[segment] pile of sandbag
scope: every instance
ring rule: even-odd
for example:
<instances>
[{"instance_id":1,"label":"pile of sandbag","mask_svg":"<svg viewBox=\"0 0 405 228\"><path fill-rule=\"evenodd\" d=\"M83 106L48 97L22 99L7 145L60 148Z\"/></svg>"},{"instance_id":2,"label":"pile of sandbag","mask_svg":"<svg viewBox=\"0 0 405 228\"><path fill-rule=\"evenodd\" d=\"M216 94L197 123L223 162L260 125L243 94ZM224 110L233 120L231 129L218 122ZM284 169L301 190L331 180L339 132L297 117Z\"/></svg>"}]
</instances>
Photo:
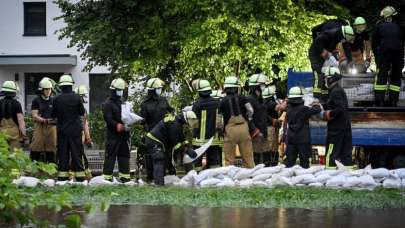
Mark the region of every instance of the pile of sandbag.
<instances>
[{"instance_id":1,"label":"pile of sandbag","mask_svg":"<svg viewBox=\"0 0 405 228\"><path fill-rule=\"evenodd\" d=\"M327 170L322 166L315 166L307 169L297 166L287 168L283 165L272 167L265 167L261 164L250 169L231 166L217 168L204 170L199 173L193 170L188 173L182 178L175 178L172 176L166 176L171 182L165 182L166 185L170 185L190 187L244 187L261 186L266 187L283 186L308 186L319 187L342 188L360 188L373 189L379 186L390 188L396 188L405 187L405 169L388 170L384 168L372 169L370 165L364 169L354 170L354 171L346 169L343 165L339 164L338 169L332 170Z\"/></svg>"}]
</instances>

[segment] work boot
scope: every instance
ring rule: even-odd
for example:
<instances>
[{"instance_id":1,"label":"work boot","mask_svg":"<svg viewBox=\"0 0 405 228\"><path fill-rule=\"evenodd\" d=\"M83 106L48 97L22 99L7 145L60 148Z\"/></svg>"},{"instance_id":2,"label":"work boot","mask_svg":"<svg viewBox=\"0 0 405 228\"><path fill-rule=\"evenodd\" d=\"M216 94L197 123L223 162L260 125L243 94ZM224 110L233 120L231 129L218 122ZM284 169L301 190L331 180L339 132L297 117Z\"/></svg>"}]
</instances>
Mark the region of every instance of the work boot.
<instances>
[{"instance_id":1,"label":"work boot","mask_svg":"<svg viewBox=\"0 0 405 228\"><path fill-rule=\"evenodd\" d=\"M375 91L375 106L379 107L383 107L384 106L385 92L386 91Z\"/></svg>"},{"instance_id":2,"label":"work boot","mask_svg":"<svg viewBox=\"0 0 405 228\"><path fill-rule=\"evenodd\" d=\"M397 107L398 99L399 101L399 93L397 92L390 91L389 94L389 107Z\"/></svg>"}]
</instances>

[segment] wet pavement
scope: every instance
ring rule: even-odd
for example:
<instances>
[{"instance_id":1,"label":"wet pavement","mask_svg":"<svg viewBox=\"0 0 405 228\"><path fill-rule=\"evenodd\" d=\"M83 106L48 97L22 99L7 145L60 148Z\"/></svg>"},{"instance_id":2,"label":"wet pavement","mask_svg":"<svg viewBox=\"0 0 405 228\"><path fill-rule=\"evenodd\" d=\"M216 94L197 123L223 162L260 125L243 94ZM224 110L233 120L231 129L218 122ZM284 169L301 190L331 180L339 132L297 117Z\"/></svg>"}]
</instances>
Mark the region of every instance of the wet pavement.
<instances>
[{"instance_id":1,"label":"wet pavement","mask_svg":"<svg viewBox=\"0 0 405 228\"><path fill-rule=\"evenodd\" d=\"M315 227L355 227L359 228L382 227L386 228L395 227L405 227L405 209L388 209L382 210L360 209L311 210L307 209L273 209L251 208L203 208L183 207L161 206L148 206L134 205L122 206L114 205L109 208L108 213L102 213L91 215L82 215L82 223L87 227L95 227L99 228L110 227L161 227L168 228L191 227L195 228L200 227L224 227L228 228L235 227L300 227L304 228ZM54 215L47 218L56 220L61 219Z\"/></svg>"}]
</instances>

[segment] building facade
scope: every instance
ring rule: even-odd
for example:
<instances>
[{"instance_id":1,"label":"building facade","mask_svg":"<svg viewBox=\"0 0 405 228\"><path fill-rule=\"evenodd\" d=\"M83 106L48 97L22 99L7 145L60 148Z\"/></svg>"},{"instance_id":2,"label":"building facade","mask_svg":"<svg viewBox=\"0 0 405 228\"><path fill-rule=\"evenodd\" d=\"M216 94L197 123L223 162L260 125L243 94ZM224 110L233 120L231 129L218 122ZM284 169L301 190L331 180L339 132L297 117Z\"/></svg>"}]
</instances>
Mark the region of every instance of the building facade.
<instances>
[{"instance_id":1,"label":"building facade","mask_svg":"<svg viewBox=\"0 0 405 228\"><path fill-rule=\"evenodd\" d=\"M36 95L38 84L42 77L49 77L57 81L62 74L71 74L75 81L76 85L82 84L87 85L90 89L89 103L85 107L91 111L97 109L108 94L108 79L109 71L108 67L96 67L90 72L83 71L86 64L86 60L82 60L75 47L68 48L68 39L59 40L55 32L65 26L63 20L54 20L54 18L61 15L61 11L55 3L51 0L0 0L0 84L7 80L15 80L18 84L20 88L19 100L26 111L30 111L31 101Z\"/></svg>"}]
</instances>

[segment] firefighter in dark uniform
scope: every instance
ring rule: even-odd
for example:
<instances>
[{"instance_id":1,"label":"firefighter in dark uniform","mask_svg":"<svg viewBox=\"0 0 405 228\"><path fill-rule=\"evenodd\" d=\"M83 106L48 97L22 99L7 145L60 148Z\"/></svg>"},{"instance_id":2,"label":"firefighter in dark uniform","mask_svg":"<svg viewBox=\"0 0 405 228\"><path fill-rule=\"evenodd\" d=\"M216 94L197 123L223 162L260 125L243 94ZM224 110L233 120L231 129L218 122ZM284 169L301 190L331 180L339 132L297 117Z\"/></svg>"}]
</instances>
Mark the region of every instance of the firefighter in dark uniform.
<instances>
[{"instance_id":1,"label":"firefighter in dark uniform","mask_svg":"<svg viewBox=\"0 0 405 228\"><path fill-rule=\"evenodd\" d=\"M206 168L211 168L221 166L222 160L221 156L222 152L221 144L218 138L218 131L217 118L218 114L219 100L211 97L212 90L210 84L207 80L203 80L197 79L195 83L194 89L198 90L199 97L194 103L192 107L192 111L196 114L198 121L198 128L193 129L193 147L199 147L208 142L211 137L215 137L211 145L206 152L206 157L207 163ZM201 159L194 164L201 164Z\"/></svg>"},{"instance_id":2,"label":"firefighter in dark uniform","mask_svg":"<svg viewBox=\"0 0 405 228\"><path fill-rule=\"evenodd\" d=\"M326 86L329 90L329 98L325 107L325 111L322 113L324 120L328 121L327 126L326 164L327 167L335 167L336 165L335 160L338 160L346 166L353 166L352 155L352 137L351 122L348 110L348 102L346 94L343 88L337 83L342 77L338 68L333 67L329 67L325 70Z\"/></svg>"},{"instance_id":3,"label":"firefighter in dark uniform","mask_svg":"<svg viewBox=\"0 0 405 228\"><path fill-rule=\"evenodd\" d=\"M93 144L91 137L89 122L89 117L86 109L86 111L85 115L82 118L83 131L82 132L82 143L88 147L86 148L90 148L94 145ZM83 103L85 104L88 102L87 99L89 91L88 90L87 86L83 85L79 85L79 86L75 88L75 93L79 95L81 98ZM90 180L92 176L87 157L84 151L84 149L82 155L83 158L85 170L86 178Z\"/></svg>"},{"instance_id":4,"label":"firefighter in dark uniform","mask_svg":"<svg viewBox=\"0 0 405 228\"><path fill-rule=\"evenodd\" d=\"M164 87L164 83L161 79L157 78L152 78L147 81L146 85L147 89L147 96L145 100L141 103L141 107L140 114L145 120L145 129L147 133L152 130L155 125L164 118L164 116L170 113L174 110L169 104L166 98L161 95ZM143 157L147 174L147 182L152 181L153 177L153 163L149 153L148 155L146 150ZM170 169L170 173L174 175L174 168L171 163L166 166Z\"/></svg>"},{"instance_id":5,"label":"firefighter in dark uniform","mask_svg":"<svg viewBox=\"0 0 405 228\"><path fill-rule=\"evenodd\" d=\"M348 41L349 42L353 42L354 38L354 32L351 26L343 26L324 31L315 38L312 43L309 49L309 58L311 63L311 67L313 72L313 89L314 97L318 98L322 104L326 102L328 91L325 87L325 81L322 72L322 68L325 61L327 59L332 55L331 52L334 51L339 43ZM347 50L347 45L345 45L345 52L351 52Z\"/></svg>"},{"instance_id":6,"label":"firefighter in dark uniform","mask_svg":"<svg viewBox=\"0 0 405 228\"><path fill-rule=\"evenodd\" d=\"M328 30L337 28L341 28L342 26L349 25L349 23L347 20L339 19L330 19L332 20L328 20L320 24L315 26L311 29L312 37L313 40L318 37L321 33Z\"/></svg>"},{"instance_id":7,"label":"firefighter in dark uniform","mask_svg":"<svg viewBox=\"0 0 405 228\"><path fill-rule=\"evenodd\" d=\"M53 99L52 95L53 85L52 80L46 77L39 82L39 86L38 91L40 94L32 101L31 110L33 120L35 124L31 148L30 156L32 160L40 161L50 163L56 163L56 144L57 138L56 131L56 127L51 118L53 105Z\"/></svg>"},{"instance_id":8,"label":"firefighter in dark uniform","mask_svg":"<svg viewBox=\"0 0 405 228\"><path fill-rule=\"evenodd\" d=\"M263 105L262 92L266 87L268 79L264 74L255 74L249 77L248 84L250 90L250 94L247 98L247 100L252 106L254 111L252 125L256 130L251 134L252 140L254 159L255 164L264 164L267 166L271 166L271 153L270 142L267 140L268 136L268 130L267 132L268 125L267 116Z\"/></svg>"},{"instance_id":9,"label":"firefighter in dark uniform","mask_svg":"<svg viewBox=\"0 0 405 228\"><path fill-rule=\"evenodd\" d=\"M126 82L122 78L117 78L112 81L110 86L111 96L107 99L103 105L103 116L107 127L105 151L105 157L103 171L103 175L106 180L113 181L113 172L116 160L118 161L119 179L122 182L126 182L130 181L130 166L129 168L130 150L129 145L130 135L121 118L121 108L123 92L127 86Z\"/></svg>"},{"instance_id":10,"label":"firefighter in dark uniform","mask_svg":"<svg viewBox=\"0 0 405 228\"><path fill-rule=\"evenodd\" d=\"M375 93L375 102L376 106L383 106L384 104L386 90L389 89L389 106L397 106L401 84L402 69L404 65L404 37L400 26L395 22L394 17L397 13L393 7L387 5L381 12L381 16L385 19L377 25L372 37L372 47L376 61L378 72L374 87ZM386 84L389 80L389 86Z\"/></svg>"},{"instance_id":11,"label":"firefighter in dark uniform","mask_svg":"<svg viewBox=\"0 0 405 228\"><path fill-rule=\"evenodd\" d=\"M14 149L21 148L21 141L27 139L26 132L24 117L22 110L21 104L15 99L17 92L19 92L19 88L17 84L13 81L5 81L2 86L0 96L4 96L4 98L0 100L0 132L5 134L8 136L7 141L8 142L10 151L14 151Z\"/></svg>"},{"instance_id":12,"label":"firefighter in dark uniform","mask_svg":"<svg viewBox=\"0 0 405 228\"><path fill-rule=\"evenodd\" d=\"M191 141L186 142L186 139L191 140L192 136L190 132L190 136L184 132L189 127L194 128L198 125L197 117L193 111L187 111L177 116L172 115L168 115L155 126L146 136L146 143L148 150L151 155L153 163L153 177L155 185L164 185L164 180L166 161L165 163L166 157L173 157L168 154L172 154L174 149L180 145L184 144L183 146L184 152L194 159L198 155L192 148Z\"/></svg>"},{"instance_id":13,"label":"firefighter in dark uniform","mask_svg":"<svg viewBox=\"0 0 405 228\"><path fill-rule=\"evenodd\" d=\"M309 168L310 164L309 160L312 152L310 132L309 123L309 118L313 115L315 115L321 112L321 109L319 103L313 103L311 108L304 105L303 94L303 90L299 87L293 87L289 90L288 99L288 107L286 116L288 125L287 136L287 162L286 167L291 167L295 165L297 157L299 156L300 166L304 168Z\"/></svg>"},{"instance_id":14,"label":"firefighter in dark uniform","mask_svg":"<svg viewBox=\"0 0 405 228\"><path fill-rule=\"evenodd\" d=\"M359 72L364 73L365 73L371 61L371 42L370 38L369 31L367 31L367 24L364 18L362 17L357 17L354 22L353 24L353 28L355 33L355 37L354 41L351 45L351 54L353 61L354 65ZM364 54L365 52L365 60L364 57L363 52Z\"/></svg>"},{"instance_id":15,"label":"firefighter in dark uniform","mask_svg":"<svg viewBox=\"0 0 405 228\"><path fill-rule=\"evenodd\" d=\"M61 75L59 82L59 86L61 89L61 93L55 97L51 117L57 120L57 152L58 174L58 181L65 181L69 179L69 172L71 172L77 182L85 181L85 174L82 156L83 146L81 138L82 136L82 126L81 119L85 114L85 109L79 95L73 93L73 88L74 83L73 78L69 75Z\"/></svg>"},{"instance_id":16,"label":"firefighter in dark uniform","mask_svg":"<svg viewBox=\"0 0 405 228\"><path fill-rule=\"evenodd\" d=\"M284 112L286 109L287 104L284 100L282 103L278 103L276 99L276 87L273 85L271 85L266 87L262 93L263 103L264 109L266 113L267 117L267 126L268 124L267 133L267 139L270 145L270 155L271 153L270 165L273 166L277 165L279 160L279 155L278 151L279 143L279 136L278 138L280 126L281 124L279 120L279 113Z\"/></svg>"},{"instance_id":17,"label":"firefighter in dark uniform","mask_svg":"<svg viewBox=\"0 0 405 228\"><path fill-rule=\"evenodd\" d=\"M224 88L226 95L220 102L219 112L223 115L224 129L224 143L225 165L235 165L236 147L237 145L242 156L243 166L247 168L251 168L254 166L252 142L249 130L248 121L251 121L254 111L252 106L244 96L240 95L239 96L240 82L237 77L233 76L225 77Z\"/></svg>"}]
</instances>

